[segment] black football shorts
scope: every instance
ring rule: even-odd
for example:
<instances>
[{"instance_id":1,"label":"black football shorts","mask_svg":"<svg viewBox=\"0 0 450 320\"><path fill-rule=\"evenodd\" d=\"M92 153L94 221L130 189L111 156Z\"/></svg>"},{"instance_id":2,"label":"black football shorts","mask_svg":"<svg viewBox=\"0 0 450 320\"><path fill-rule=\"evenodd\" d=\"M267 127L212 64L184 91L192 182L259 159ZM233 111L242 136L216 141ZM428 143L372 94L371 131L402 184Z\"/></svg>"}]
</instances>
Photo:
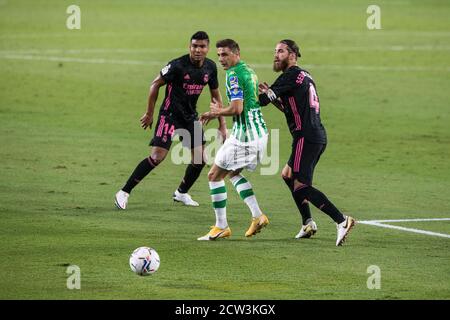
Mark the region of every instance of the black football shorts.
<instances>
[{"instance_id":1,"label":"black football shorts","mask_svg":"<svg viewBox=\"0 0 450 320\"><path fill-rule=\"evenodd\" d=\"M292 177L296 179L302 183L308 185L312 185L313 175L315 167L319 160L326 147L326 144L308 143L310 142L305 141L304 137L299 138L294 138L292 145L292 150L291 155L287 164L292 168Z\"/></svg>"},{"instance_id":2,"label":"black football shorts","mask_svg":"<svg viewBox=\"0 0 450 320\"><path fill-rule=\"evenodd\" d=\"M178 135L184 147L191 149L205 144L205 139L202 124L197 120L187 121L176 119L171 113L159 113L158 120L155 129L154 135L149 145L163 148L170 151L170 149L174 135Z\"/></svg>"}]
</instances>

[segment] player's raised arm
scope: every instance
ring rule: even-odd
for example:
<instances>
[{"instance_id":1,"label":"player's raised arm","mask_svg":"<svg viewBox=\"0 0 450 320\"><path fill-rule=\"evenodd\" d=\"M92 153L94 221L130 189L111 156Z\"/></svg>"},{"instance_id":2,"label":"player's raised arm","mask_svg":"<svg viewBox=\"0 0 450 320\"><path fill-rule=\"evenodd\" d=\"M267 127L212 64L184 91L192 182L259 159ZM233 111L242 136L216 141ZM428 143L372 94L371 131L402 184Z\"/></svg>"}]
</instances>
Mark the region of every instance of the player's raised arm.
<instances>
[{"instance_id":1,"label":"player's raised arm","mask_svg":"<svg viewBox=\"0 0 450 320\"><path fill-rule=\"evenodd\" d=\"M141 126L144 130L148 127L150 129L151 129L153 121L153 115L156 102L158 97L159 89L160 87L165 85L165 82L160 73L159 75L155 78L150 86L149 93L148 101L147 110L141 118L140 117Z\"/></svg>"}]
</instances>

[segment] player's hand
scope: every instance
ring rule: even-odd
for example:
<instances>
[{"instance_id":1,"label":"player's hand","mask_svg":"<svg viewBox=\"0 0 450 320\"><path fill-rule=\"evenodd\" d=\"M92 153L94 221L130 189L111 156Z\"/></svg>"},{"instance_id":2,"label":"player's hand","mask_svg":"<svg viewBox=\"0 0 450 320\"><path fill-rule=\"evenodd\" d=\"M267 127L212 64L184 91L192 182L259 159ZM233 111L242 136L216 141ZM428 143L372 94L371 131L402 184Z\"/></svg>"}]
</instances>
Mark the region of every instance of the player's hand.
<instances>
[{"instance_id":1,"label":"player's hand","mask_svg":"<svg viewBox=\"0 0 450 320\"><path fill-rule=\"evenodd\" d=\"M203 125L207 125L210 121L210 120L214 118L214 117L210 111L209 111L207 112L206 112L202 114L201 115L199 119L199 120Z\"/></svg>"},{"instance_id":2,"label":"player's hand","mask_svg":"<svg viewBox=\"0 0 450 320\"><path fill-rule=\"evenodd\" d=\"M220 115L220 111L221 107L217 102L216 100L215 102L211 102L210 105L210 112L214 117L218 117Z\"/></svg>"},{"instance_id":3,"label":"player's hand","mask_svg":"<svg viewBox=\"0 0 450 320\"><path fill-rule=\"evenodd\" d=\"M151 129L152 127L153 120L153 116L149 115L150 114L145 113L140 119L141 126L144 130L148 128Z\"/></svg>"},{"instance_id":4,"label":"player's hand","mask_svg":"<svg viewBox=\"0 0 450 320\"><path fill-rule=\"evenodd\" d=\"M217 118L220 114L221 105L219 104L215 98L213 98L213 100L210 104L210 111L208 112L206 112L201 115L199 120L201 121L203 125L207 125L210 121L212 119Z\"/></svg>"},{"instance_id":5,"label":"player's hand","mask_svg":"<svg viewBox=\"0 0 450 320\"><path fill-rule=\"evenodd\" d=\"M258 87L259 94L263 94L267 92L269 90L269 86L265 81L264 83L260 83Z\"/></svg>"},{"instance_id":6,"label":"player's hand","mask_svg":"<svg viewBox=\"0 0 450 320\"><path fill-rule=\"evenodd\" d=\"M222 109L222 106L214 97L213 100L210 104L210 112L216 117L218 117L220 114L220 109Z\"/></svg>"}]
</instances>

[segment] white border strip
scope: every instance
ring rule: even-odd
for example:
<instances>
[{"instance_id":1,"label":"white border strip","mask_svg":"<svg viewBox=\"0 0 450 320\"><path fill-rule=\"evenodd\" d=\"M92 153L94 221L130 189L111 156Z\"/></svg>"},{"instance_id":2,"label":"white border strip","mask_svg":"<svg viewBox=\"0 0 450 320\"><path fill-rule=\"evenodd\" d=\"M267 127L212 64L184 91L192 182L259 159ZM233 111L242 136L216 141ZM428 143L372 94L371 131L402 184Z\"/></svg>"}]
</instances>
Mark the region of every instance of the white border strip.
<instances>
[{"instance_id":1,"label":"white border strip","mask_svg":"<svg viewBox=\"0 0 450 320\"><path fill-rule=\"evenodd\" d=\"M423 230L419 229L402 227L388 224L384 222L411 222L434 221L450 221L450 218L430 218L428 219L405 219L383 220L367 220L357 221L357 223L362 224L371 225L379 227L394 229L404 231L422 234L441 237L450 238L450 235L446 234L428 231Z\"/></svg>"}]
</instances>

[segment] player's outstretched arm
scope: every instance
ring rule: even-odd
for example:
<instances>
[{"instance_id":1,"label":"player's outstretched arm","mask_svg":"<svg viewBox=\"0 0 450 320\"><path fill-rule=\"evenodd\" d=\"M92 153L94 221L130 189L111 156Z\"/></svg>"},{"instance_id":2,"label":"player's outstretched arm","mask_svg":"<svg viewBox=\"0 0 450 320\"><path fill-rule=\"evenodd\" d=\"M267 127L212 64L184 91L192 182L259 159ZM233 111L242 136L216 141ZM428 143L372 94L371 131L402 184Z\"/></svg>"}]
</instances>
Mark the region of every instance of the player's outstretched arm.
<instances>
[{"instance_id":1,"label":"player's outstretched arm","mask_svg":"<svg viewBox=\"0 0 450 320\"><path fill-rule=\"evenodd\" d=\"M210 107L211 111L216 117L221 116L230 116L239 115L242 113L243 109L243 100L241 99L236 99L231 101L229 106L227 107L223 107L221 108L217 102L217 101L211 103Z\"/></svg>"},{"instance_id":2,"label":"player's outstretched arm","mask_svg":"<svg viewBox=\"0 0 450 320\"><path fill-rule=\"evenodd\" d=\"M270 93L271 95L271 93L269 85L265 82L264 83L260 83L258 87L259 95L258 99L261 106L265 106L270 103L271 103L276 107L282 112L284 112L284 108L278 98L276 99L271 99Z\"/></svg>"},{"instance_id":3,"label":"player's outstretched arm","mask_svg":"<svg viewBox=\"0 0 450 320\"><path fill-rule=\"evenodd\" d=\"M140 119L141 126L144 130L148 127L150 129L151 129L153 121L153 115L155 107L156 102L158 97L159 89L160 87L165 85L165 82L159 73L158 75L153 81L150 87L148 101L147 110L144 114Z\"/></svg>"},{"instance_id":4,"label":"player's outstretched arm","mask_svg":"<svg viewBox=\"0 0 450 320\"><path fill-rule=\"evenodd\" d=\"M241 99L236 99L231 101L230 106L221 108L216 100L212 101L210 105L210 109L211 111L204 113L201 115L200 120L203 124L204 123L210 119L216 118L220 116L232 116L241 114L243 110L243 100Z\"/></svg>"}]
</instances>

